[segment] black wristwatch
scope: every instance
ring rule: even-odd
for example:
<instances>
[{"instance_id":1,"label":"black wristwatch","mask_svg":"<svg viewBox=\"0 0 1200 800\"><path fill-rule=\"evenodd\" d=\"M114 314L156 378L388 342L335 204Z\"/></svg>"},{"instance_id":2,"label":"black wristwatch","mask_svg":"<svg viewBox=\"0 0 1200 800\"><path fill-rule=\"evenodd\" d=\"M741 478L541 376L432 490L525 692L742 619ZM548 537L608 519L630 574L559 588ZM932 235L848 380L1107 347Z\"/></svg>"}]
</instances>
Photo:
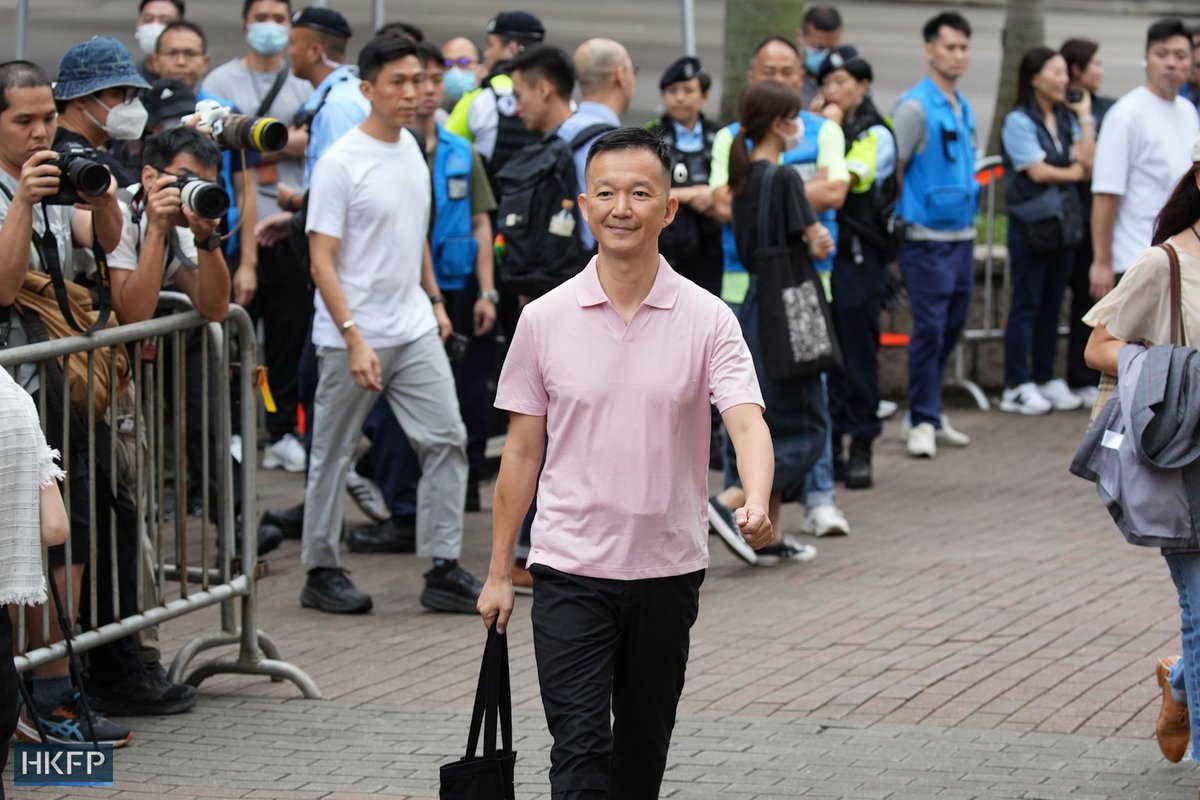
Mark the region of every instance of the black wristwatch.
<instances>
[{"instance_id":1,"label":"black wristwatch","mask_svg":"<svg viewBox=\"0 0 1200 800\"><path fill-rule=\"evenodd\" d=\"M444 305L446 303L446 299L441 293L429 296L431 304L436 305L440 304Z\"/></svg>"},{"instance_id":2,"label":"black wristwatch","mask_svg":"<svg viewBox=\"0 0 1200 800\"><path fill-rule=\"evenodd\" d=\"M210 252L216 251L220 249L222 242L221 235L215 232L203 240L196 239L195 243L198 250Z\"/></svg>"}]
</instances>

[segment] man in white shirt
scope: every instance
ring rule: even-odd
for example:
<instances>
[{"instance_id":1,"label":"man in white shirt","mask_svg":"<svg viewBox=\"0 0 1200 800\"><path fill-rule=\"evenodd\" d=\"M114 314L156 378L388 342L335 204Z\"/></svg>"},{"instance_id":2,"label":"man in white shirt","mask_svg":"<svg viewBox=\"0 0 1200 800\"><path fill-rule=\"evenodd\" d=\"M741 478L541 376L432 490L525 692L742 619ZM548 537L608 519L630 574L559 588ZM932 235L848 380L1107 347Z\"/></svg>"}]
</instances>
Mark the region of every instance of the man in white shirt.
<instances>
[{"instance_id":1,"label":"man in white shirt","mask_svg":"<svg viewBox=\"0 0 1200 800\"><path fill-rule=\"evenodd\" d=\"M430 214L430 174L419 145L403 125L414 117L425 72L413 41L383 35L370 41L358 57L362 91L371 104L370 116L327 149L313 171L307 220L312 276L318 290L312 336L319 370L302 539L302 559L310 569L300 603L330 613L365 613L372 608L371 597L356 588L339 565L339 544L344 496L341 490L360 429L379 392L383 392L420 460L422 476L418 485L417 554L433 558L433 569L427 573L420 603L431 610L472 613L482 584L459 566L463 508L467 480L466 433L460 415L452 372L442 343L452 328L436 283L426 236Z\"/></svg>"},{"instance_id":2,"label":"man in white shirt","mask_svg":"<svg viewBox=\"0 0 1200 800\"><path fill-rule=\"evenodd\" d=\"M1200 132L1200 120L1195 107L1179 94L1191 65L1191 40L1185 25L1177 17L1157 21L1148 28L1145 56L1146 83L1123 96L1108 112L1097 142L1092 177L1093 200L1091 225L1094 256L1090 271L1090 295L1097 300L1104 296L1143 250L1150 245L1154 221L1181 176L1191 168L1191 148Z\"/></svg>"}]
</instances>

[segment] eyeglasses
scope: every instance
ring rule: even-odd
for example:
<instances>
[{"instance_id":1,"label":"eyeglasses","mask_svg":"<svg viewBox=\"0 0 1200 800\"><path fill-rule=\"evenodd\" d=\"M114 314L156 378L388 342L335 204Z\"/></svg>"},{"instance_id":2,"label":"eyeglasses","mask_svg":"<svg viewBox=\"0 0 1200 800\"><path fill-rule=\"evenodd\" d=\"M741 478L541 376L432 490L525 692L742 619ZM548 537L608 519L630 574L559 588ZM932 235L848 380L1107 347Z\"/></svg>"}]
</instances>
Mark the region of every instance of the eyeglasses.
<instances>
[{"instance_id":1,"label":"eyeglasses","mask_svg":"<svg viewBox=\"0 0 1200 800\"><path fill-rule=\"evenodd\" d=\"M194 60L203 57L205 52L187 49L167 49L160 51L159 55L168 59L172 59L183 58L187 60Z\"/></svg>"},{"instance_id":2,"label":"eyeglasses","mask_svg":"<svg viewBox=\"0 0 1200 800\"><path fill-rule=\"evenodd\" d=\"M142 89L134 87L110 87L95 93L97 99L106 92L122 92L119 101L123 105L128 105L141 96Z\"/></svg>"},{"instance_id":3,"label":"eyeglasses","mask_svg":"<svg viewBox=\"0 0 1200 800\"><path fill-rule=\"evenodd\" d=\"M475 60L469 57L464 56L456 59L444 58L444 66L448 69L456 66L464 68L469 68L474 66Z\"/></svg>"}]
</instances>

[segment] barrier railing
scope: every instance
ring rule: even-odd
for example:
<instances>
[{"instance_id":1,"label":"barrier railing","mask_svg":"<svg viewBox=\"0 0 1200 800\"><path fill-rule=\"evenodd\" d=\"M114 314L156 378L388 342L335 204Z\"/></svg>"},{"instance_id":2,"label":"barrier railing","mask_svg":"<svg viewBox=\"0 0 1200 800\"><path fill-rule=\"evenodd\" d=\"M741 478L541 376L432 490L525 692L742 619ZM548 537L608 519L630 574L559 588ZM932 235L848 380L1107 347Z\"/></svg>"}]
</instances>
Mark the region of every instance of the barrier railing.
<instances>
[{"instance_id":1,"label":"barrier railing","mask_svg":"<svg viewBox=\"0 0 1200 800\"><path fill-rule=\"evenodd\" d=\"M89 336L70 337L0 350L0 367L9 368L27 385L36 375L38 406L44 428L61 420L61 449L67 469L73 452L86 456L88 477L85 495L75 486L63 493L74 536L78 534L78 515L72 515L72 502L87 502L87 548L82 599L90 601L71 642L80 653L134 633L152 639L157 625L219 604L220 631L196 636L179 649L169 669L169 679L196 685L215 673L253 674L292 681L307 698L320 697L319 688L305 672L281 659L275 643L257 627L257 563L255 457L245 458L237 468L232 450L231 344L236 341L240 358L236 366L241 435L248 448L256 441L255 339L252 321L243 309L233 305L225 323L209 323L192 309L186 296L163 292L163 308L183 309L148 321L106 329ZM20 673L66 656L65 642L57 641L26 651L26 616L18 616L16 666ZM118 576L118 537L135 537L136 605L129 596L130 575ZM86 401L73 407L68 375L70 359L86 358ZM209 660L187 671L200 652L237 644L237 656ZM117 352L131 351L129 389L121 391ZM199 521L189 520L189 473L201 493ZM105 382L97 362L107 362L108 408L98 415L97 387ZM50 637L50 615L45 606L31 615L46 642ZM118 509L131 503L136 512L136 530L128 530L118 521ZM76 556L70 542L64 549L66 575L71 575ZM72 580L64 580L66 607L76 608ZM109 602L110 615L100 614L101 591ZM240 514L235 486L235 469L239 472ZM106 535L100 536L101 515L107 515ZM199 437L189 436L189 425L199 428ZM101 571L102 552L111 568ZM51 396L60 385L61 397Z\"/></svg>"}]
</instances>

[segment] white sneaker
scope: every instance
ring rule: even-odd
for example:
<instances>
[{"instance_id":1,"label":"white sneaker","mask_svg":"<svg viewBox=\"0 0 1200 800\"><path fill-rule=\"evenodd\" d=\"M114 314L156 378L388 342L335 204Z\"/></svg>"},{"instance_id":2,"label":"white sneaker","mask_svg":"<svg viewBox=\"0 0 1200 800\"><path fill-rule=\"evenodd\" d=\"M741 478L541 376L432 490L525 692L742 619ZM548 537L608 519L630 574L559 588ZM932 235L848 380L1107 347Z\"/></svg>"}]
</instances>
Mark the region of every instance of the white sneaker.
<instances>
[{"instance_id":1,"label":"white sneaker","mask_svg":"<svg viewBox=\"0 0 1200 800\"><path fill-rule=\"evenodd\" d=\"M1071 391L1063 379L1054 379L1038 386L1039 393L1049 402L1055 411L1070 411L1079 409L1083 407L1083 400L1077 395Z\"/></svg>"},{"instance_id":2,"label":"white sneaker","mask_svg":"<svg viewBox=\"0 0 1200 800\"><path fill-rule=\"evenodd\" d=\"M941 417L941 427L935 429L936 443L958 447L968 447L971 440L968 435L954 428L944 413ZM912 427L910 415L906 414L901 420L900 437L901 441L907 441Z\"/></svg>"},{"instance_id":3,"label":"white sneaker","mask_svg":"<svg viewBox=\"0 0 1200 800\"><path fill-rule=\"evenodd\" d=\"M353 466L348 471L345 483L346 490L359 508L370 518L380 525L392 516L379 486L376 482L357 473Z\"/></svg>"},{"instance_id":4,"label":"white sneaker","mask_svg":"<svg viewBox=\"0 0 1200 800\"><path fill-rule=\"evenodd\" d=\"M941 427L936 430L935 438L938 443L958 447L967 447L971 441L968 435L957 430L952 426L947 416L943 414L941 417Z\"/></svg>"},{"instance_id":5,"label":"white sneaker","mask_svg":"<svg viewBox=\"0 0 1200 800\"><path fill-rule=\"evenodd\" d=\"M843 512L834 505L828 504L813 507L809 509L801 526L801 532L818 537L833 535L847 535L849 531L849 524Z\"/></svg>"},{"instance_id":6,"label":"white sneaker","mask_svg":"<svg viewBox=\"0 0 1200 800\"><path fill-rule=\"evenodd\" d=\"M282 469L287 472L292 473L304 472L307 462L306 454L303 444L292 434L286 434L274 443L265 447L261 466L265 469Z\"/></svg>"},{"instance_id":7,"label":"white sneaker","mask_svg":"<svg viewBox=\"0 0 1200 800\"><path fill-rule=\"evenodd\" d=\"M999 407L1000 411L1008 413L1018 413L1024 415L1043 415L1049 413L1053 408L1051 402L1041 395L1036 384L1029 381L1014 388L1007 388L1003 391Z\"/></svg>"},{"instance_id":8,"label":"white sneaker","mask_svg":"<svg viewBox=\"0 0 1200 800\"><path fill-rule=\"evenodd\" d=\"M898 404L889 400L881 399L877 406L877 419L886 420L895 414L898 409Z\"/></svg>"},{"instance_id":9,"label":"white sneaker","mask_svg":"<svg viewBox=\"0 0 1200 800\"><path fill-rule=\"evenodd\" d=\"M1074 392L1081 402L1083 408L1088 409L1093 408L1099 395L1099 389L1095 386L1087 386L1074 390Z\"/></svg>"},{"instance_id":10,"label":"white sneaker","mask_svg":"<svg viewBox=\"0 0 1200 800\"><path fill-rule=\"evenodd\" d=\"M936 431L932 423L924 422L911 427L907 436L907 449L910 456L915 457L934 458L936 454Z\"/></svg>"},{"instance_id":11,"label":"white sneaker","mask_svg":"<svg viewBox=\"0 0 1200 800\"><path fill-rule=\"evenodd\" d=\"M238 463L242 463L243 451L243 446L242 437L238 434L231 435L230 446L231 457Z\"/></svg>"}]
</instances>

